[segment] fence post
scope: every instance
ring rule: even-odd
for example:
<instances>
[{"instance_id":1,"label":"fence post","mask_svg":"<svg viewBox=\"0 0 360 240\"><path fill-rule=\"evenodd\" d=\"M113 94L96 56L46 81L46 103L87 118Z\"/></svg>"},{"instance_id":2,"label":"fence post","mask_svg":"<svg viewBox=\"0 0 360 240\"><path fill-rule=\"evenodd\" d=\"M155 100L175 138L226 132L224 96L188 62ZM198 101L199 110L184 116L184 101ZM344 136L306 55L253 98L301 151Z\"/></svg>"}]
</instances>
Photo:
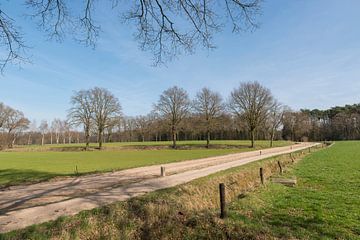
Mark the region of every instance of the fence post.
<instances>
[{"instance_id":1,"label":"fence post","mask_svg":"<svg viewBox=\"0 0 360 240\"><path fill-rule=\"evenodd\" d=\"M165 177L166 176L165 167L161 167L161 177Z\"/></svg>"},{"instance_id":2,"label":"fence post","mask_svg":"<svg viewBox=\"0 0 360 240\"><path fill-rule=\"evenodd\" d=\"M260 149L260 155L262 155L262 151Z\"/></svg>"},{"instance_id":3,"label":"fence post","mask_svg":"<svg viewBox=\"0 0 360 240\"><path fill-rule=\"evenodd\" d=\"M225 218L227 214L226 213L226 208L225 191L225 187L224 183L220 183L219 185L220 197L220 210L221 210L220 214L220 218L223 219Z\"/></svg>"},{"instance_id":4,"label":"fence post","mask_svg":"<svg viewBox=\"0 0 360 240\"><path fill-rule=\"evenodd\" d=\"M309 147L309 154L311 151L311 147Z\"/></svg>"},{"instance_id":5,"label":"fence post","mask_svg":"<svg viewBox=\"0 0 360 240\"><path fill-rule=\"evenodd\" d=\"M263 169L261 166L260 171L260 177L261 183L263 186L264 182L264 176Z\"/></svg>"},{"instance_id":6,"label":"fence post","mask_svg":"<svg viewBox=\"0 0 360 240\"><path fill-rule=\"evenodd\" d=\"M280 161L278 161L279 171L280 169L280 174L284 173L283 172L282 167Z\"/></svg>"}]
</instances>

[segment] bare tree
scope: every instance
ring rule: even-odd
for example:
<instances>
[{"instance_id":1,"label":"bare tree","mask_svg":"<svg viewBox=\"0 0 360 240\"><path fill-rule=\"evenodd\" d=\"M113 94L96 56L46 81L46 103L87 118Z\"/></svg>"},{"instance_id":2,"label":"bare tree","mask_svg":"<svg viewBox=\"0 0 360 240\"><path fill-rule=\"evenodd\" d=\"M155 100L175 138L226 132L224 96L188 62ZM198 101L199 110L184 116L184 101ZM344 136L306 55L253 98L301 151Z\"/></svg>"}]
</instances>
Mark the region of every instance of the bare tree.
<instances>
[{"instance_id":1,"label":"bare tree","mask_svg":"<svg viewBox=\"0 0 360 240\"><path fill-rule=\"evenodd\" d=\"M284 106L280 103L276 101L274 101L273 105L270 109L268 117L266 123L268 126L270 137L270 147L273 147L273 142L275 135L276 130L278 130L282 122L284 116L285 110L285 106Z\"/></svg>"},{"instance_id":2,"label":"bare tree","mask_svg":"<svg viewBox=\"0 0 360 240\"><path fill-rule=\"evenodd\" d=\"M43 120L40 125L39 128L39 129L41 133L41 145L44 145L45 134L47 133L48 129L48 124L46 120Z\"/></svg>"},{"instance_id":3,"label":"bare tree","mask_svg":"<svg viewBox=\"0 0 360 240\"><path fill-rule=\"evenodd\" d=\"M73 125L78 126L82 125L84 130L86 147L86 150L88 150L90 142L90 133L92 122L92 105L91 92L88 90L80 90L82 91L75 92L73 96L71 98L71 102L72 106L68 112L68 115L69 123Z\"/></svg>"},{"instance_id":4,"label":"bare tree","mask_svg":"<svg viewBox=\"0 0 360 240\"><path fill-rule=\"evenodd\" d=\"M19 133L20 133L27 128L30 122L27 118L25 118L23 113L22 112L8 107L9 111L8 117L3 125L3 127L7 132L7 143L9 148L12 148Z\"/></svg>"},{"instance_id":5,"label":"bare tree","mask_svg":"<svg viewBox=\"0 0 360 240\"><path fill-rule=\"evenodd\" d=\"M257 82L247 82L240 84L239 88L235 89L231 92L229 107L237 116L244 119L248 126L251 137L251 147L255 147L255 133L258 127L263 124L267 116L269 111L273 105L274 99L269 89L265 88Z\"/></svg>"},{"instance_id":6,"label":"bare tree","mask_svg":"<svg viewBox=\"0 0 360 240\"><path fill-rule=\"evenodd\" d=\"M56 144L59 144L61 134L62 122L60 119L56 118L52 121L51 130L52 128L55 135Z\"/></svg>"},{"instance_id":7,"label":"bare tree","mask_svg":"<svg viewBox=\"0 0 360 240\"><path fill-rule=\"evenodd\" d=\"M214 48L213 35L222 30L229 22L232 26L233 32L244 31L258 27L254 20L259 11L260 5L260 0L156 0L137 0L127 4L122 3L118 0L113 0L112 8L116 14L120 13L123 22L131 22L137 30L134 37L140 44L142 50L150 51L154 56L155 64L161 63L174 57L183 52L192 53L198 45L209 49ZM38 26L47 33L50 39L54 38L60 42L67 35L71 35L77 40L87 45L95 46L100 31L100 27L94 18L97 7L95 0L85 0L80 8L74 1L64 0L25 0L29 12L25 14L35 20ZM26 48L21 33L15 24L15 20L5 13L4 9L0 9L0 42L5 54L1 59L0 68L3 69L8 62L24 61L23 52Z\"/></svg>"},{"instance_id":8,"label":"bare tree","mask_svg":"<svg viewBox=\"0 0 360 240\"><path fill-rule=\"evenodd\" d=\"M149 129L149 121L147 117L145 116L140 115L135 118L135 121L137 129L141 137L141 141L144 142L145 140L145 134L148 133Z\"/></svg>"},{"instance_id":9,"label":"bare tree","mask_svg":"<svg viewBox=\"0 0 360 240\"><path fill-rule=\"evenodd\" d=\"M193 108L195 109L196 113L200 115L201 119L205 123L206 135L207 144L206 145L208 149L210 142L211 132L215 122L216 117L220 116L222 112L223 108L222 99L219 93L214 92L207 88L203 88L200 92L198 92L193 103Z\"/></svg>"},{"instance_id":10,"label":"bare tree","mask_svg":"<svg viewBox=\"0 0 360 240\"><path fill-rule=\"evenodd\" d=\"M308 114L307 114L303 112L294 112L290 110L286 110L284 114L283 121L283 134L285 135L289 135L290 140L295 141L307 141L309 138L309 133L311 129L311 120Z\"/></svg>"},{"instance_id":11,"label":"bare tree","mask_svg":"<svg viewBox=\"0 0 360 240\"><path fill-rule=\"evenodd\" d=\"M28 131L28 138L27 143L29 146L32 142L32 136L37 130L37 124L35 119L32 121L31 121Z\"/></svg>"},{"instance_id":12,"label":"bare tree","mask_svg":"<svg viewBox=\"0 0 360 240\"><path fill-rule=\"evenodd\" d=\"M2 103L0 103L0 130L3 127L12 111L12 109L4 104Z\"/></svg>"},{"instance_id":13,"label":"bare tree","mask_svg":"<svg viewBox=\"0 0 360 240\"><path fill-rule=\"evenodd\" d=\"M188 114L190 106L190 101L187 92L183 89L176 86L164 91L160 97L159 101L155 106L156 111L158 111L161 116L170 124L172 140L173 142L172 148L176 148L176 143L177 137L178 127L181 122L186 116Z\"/></svg>"},{"instance_id":14,"label":"bare tree","mask_svg":"<svg viewBox=\"0 0 360 240\"><path fill-rule=\"evenodd\" d=\"M95 125L97 129L97 133L99 148L102 148L104 130L108 127L111 120L114 117L121 115L121 106L118 99L109 91L103 88L96 87L92 89L91 88L90 92L92 108L92 117Z\"/></svg>"}]
</instances>

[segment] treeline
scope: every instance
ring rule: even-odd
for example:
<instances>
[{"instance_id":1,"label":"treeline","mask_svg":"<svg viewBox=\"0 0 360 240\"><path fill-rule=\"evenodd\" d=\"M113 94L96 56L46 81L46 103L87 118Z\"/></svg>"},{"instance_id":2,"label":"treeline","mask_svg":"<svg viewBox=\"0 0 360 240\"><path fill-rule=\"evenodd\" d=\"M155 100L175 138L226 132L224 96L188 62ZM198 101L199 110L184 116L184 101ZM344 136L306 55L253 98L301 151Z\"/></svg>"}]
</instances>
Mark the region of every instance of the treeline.
<instances>
[{"instance_id":1,"label":"treeline","mask_svg":"<svg viewBox=\"0 0 360 240\"><path fill-rule=\"evenodd\" d=\"M177 140L204 140L209 145L212 139L225 140L251 139L254 146L256 139L268 139L272 145L272 140L313 141L360 139L360 104L348 105L341 107L336 107L326 110L306 110L294 111L278 102L268 89L256 82L246 82L241 84L231 92L228 101L224 101L221 95L207 88L201 89L194 98L190 99L187 92L183 89L175 86L164 91L160 96L153 109L149 114L132 117L122 115L120 101L108 90L101 88L97 88L75 92L71 99L71 105L67 115L67 120L55 119L51 122L41 121L39 125L34 121L30 122L23 113L0 103L0 148L11 148L15 144L46 144L85 143L87 148L90 142L97 142L101 148L103 142L134 141L172 141L175 149Z\"/></svg>"}]
</instances>

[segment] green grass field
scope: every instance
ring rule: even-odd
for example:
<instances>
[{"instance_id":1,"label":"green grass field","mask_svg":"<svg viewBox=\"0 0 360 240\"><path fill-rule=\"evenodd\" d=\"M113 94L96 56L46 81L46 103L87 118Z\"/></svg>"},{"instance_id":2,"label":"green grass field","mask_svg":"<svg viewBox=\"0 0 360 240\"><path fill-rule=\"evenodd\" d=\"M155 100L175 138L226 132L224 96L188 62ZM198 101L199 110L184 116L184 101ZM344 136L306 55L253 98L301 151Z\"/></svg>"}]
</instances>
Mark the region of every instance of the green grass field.
<instances>
[{"instance_id":1,"label":"green grass field","mask_svg":"<svg viewBox=\"0 0 360 240\"><path fill-rule=\"evenodd\" d=\"M102 172L136 167L157 164L221 155L238 152L254 150L250 146L250 141L214 141L214 144L229 145L236 145L240 147L236 148L215 148L213 149L199 148L184 150L160 149L145 150L131 149L107 149L100 151L49 151L49 145L43 146L29 146L19 147L13 152L0 152L0 187L3 186L17 184L24 182L31 182L45 180L57 176L61 176L74 175L76 166L80 174L95 172ZM146 146L160 144L165 146L170 144L170 142L147 142L143 143L137 142L129 143L106 143L105 147L138 145L137 146L145 145ZM186 141L178 143L180 145L204 145L203 141ZM269 141L257 141L257 148L265 148L269 146ZM290 142L282 141L276 141L273 146L282 146L290 144ZM69 147L69 145L51 145L51 147ZM78 146L78 145L72 143L71 147ZM28 151L30 147L32 151Z\"/></svg>"},{"instance_id":2,"label":"green grass field","mask_svg":"<svg viewBox=\"0 0 360 240\"><path fill-rule=\"evenodd\" d=\"M63 217L51 222L33 226L3 235L3 239L79 239L83 238L104 239L143 239L147 237L151 239L360 239L360 207L359 203L360 187L359 173L360 165L360 142L339 142L327 149L321 149L305 156L299 153L294 157L298 158L305 157L299 162L285 168L285 177L296 177L299 183L293 188L269 182L263 187L251 188L248 192L250 181L258 181L258 170L260 166L269 169L271 165L277 165L277 161L285 161L290 159L288 155L260 161L214 174L177 187L154 192L125 202L120 202L89 211L84 211L75 216ZM219 220L218 191L219 182L225 182L227 187L227 193L233 196L234 201L228 204L228 217L224 220Z\"/></svg>"},{"instance_id":3,"label":"green grass field","mask_svg":"<svg viewBox=\"0 0 360 240\"><path fill-rule=\"evenodd\" d=\"M144 147L166 147L171 148L172 142L170 141L147 141L143 142L117 142L105 143L103 144L104 150L122 150L127 148ZM74 143L72 144L47 144L43 146L39 145L31 145L19 146L14 150L25 151L44 151L61 149L66 151L68 148L69 152L72 148L80 148L86 146L83 143L79 144ZM214 148L235 147L240 147L245 148L250 147L251 142L247 140L212 140L210 147ZM186 147L191 148L204 148L206 144L206 141L177 141L177 145L181 148ZM257 147L260 148L269 147L269 141L260 140L256 142ZM285 146L291 143L287 141L275 141L273 146ZM95 148L99 145L95 143L90 143L90 148Z\"/></svg>"},{"instance_id":4,"label":"green grass field","mask_svg":"<svg viewBox=\"0 0 360 240\"><path fill-rule=\"evenodd\" d=\"M305 156L299 153L294 157L303 159L294 165L289 165L285 169L285 177L297 177L298 183L295 188L287 187L267 181L266 186L249 189L250 181L258 181L258 170L260 166L269 169L271 165L277 165L277 161L291 161L288 155L267 159L217 173L177 187L158 191L123 202L119 202L104 207L82 212L74 216L62 217L55 221L33 226L3 235L3 239L111 239L297 239L360 239L360 206L359 202L360 190L359 170L360 166L360 141L339 142L327 149L321 149ZM232 194L234 201L228 204L228 217L224 220L219 219L218 186L222 181L226 184L227 197ZM279 171L275 168L274 173Z\"/></svg>"},{"instance_id":5,"label":"green grass field","mask_svg":"<svg viewBox=\"0 0 360 240\"><path fill-rule=\"evenodd\" d=\"M294 188L285 187L277 184L271 184L246 198L234 202L230 208L230 217L226 224L244 228L253 233L259 233L267 238L294 239L360 239L360 142L339 142L325 151L320 151L306 157L291 171L286 175L298 177L298 185Z\"/></svg>"}]
</instances>

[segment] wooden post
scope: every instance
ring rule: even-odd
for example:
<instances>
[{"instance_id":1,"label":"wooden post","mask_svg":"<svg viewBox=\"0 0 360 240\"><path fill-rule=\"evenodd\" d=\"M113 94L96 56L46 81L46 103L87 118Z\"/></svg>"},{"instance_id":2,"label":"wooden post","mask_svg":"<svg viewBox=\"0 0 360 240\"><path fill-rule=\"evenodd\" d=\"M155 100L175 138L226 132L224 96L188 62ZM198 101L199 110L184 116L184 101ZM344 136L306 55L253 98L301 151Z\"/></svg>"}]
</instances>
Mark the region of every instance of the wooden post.
<instances>
[{"instance_id":1,"label":"wooden post","mask_svg":"<svg viewBox=\"0 0 360 240\"><path fill-rule=\"evenodd\" d=\"M311 151L311 147L309 147L308 151L309 149L309 154Z\"/></svg>"},{"instance_id":2,"label":"wooden post","mask_svg":"<svg viewBox=\"0 0 360 240\"><path fill-rule=\"evenodd\" d=\"M280 161L278 161L278 163L280 174L284 173L283 172L282 167Z\"/></svg>"},{"instance_id":3,"label":"wooden post","mask_svg":"<svg viewBox=\"0 0 360 240\"><path fill-rule=\"evenodd\" d=\"M261 166L260 171L260 177L261 183L263 186L264 182L264 176L263 169Z\"/></svg>"},{"instance_id":4,"label":"wooden post","mask_svg":"<svg viewBox=\"0 0 360 240\"><path fill-rule=\"evenodd\" d=\"M220 214L220 218L223 219L226 217L226 209L225 192L225 187L224 183L220 183L219 185L220 197L220 210L221 210Z\"/></svg>"},{"instance_id":5,"label":"wooden post","mask_svg":"<svg viewBox=\"0 0 360 240\"><path fill-rule=\"evenodd\" d=\"M260 149L260 155L262 155L262 151Z\"/></svg>"},{"instance_id":6,"label":"wooden post","mask_svg":"<svg viewBox=\"0 0 360 240\"><path fill-rule=\"evenodd\" d=\"M165 167L161 167L161 177L165 177L166 176Z\"/></svg>"}]
</instances>

